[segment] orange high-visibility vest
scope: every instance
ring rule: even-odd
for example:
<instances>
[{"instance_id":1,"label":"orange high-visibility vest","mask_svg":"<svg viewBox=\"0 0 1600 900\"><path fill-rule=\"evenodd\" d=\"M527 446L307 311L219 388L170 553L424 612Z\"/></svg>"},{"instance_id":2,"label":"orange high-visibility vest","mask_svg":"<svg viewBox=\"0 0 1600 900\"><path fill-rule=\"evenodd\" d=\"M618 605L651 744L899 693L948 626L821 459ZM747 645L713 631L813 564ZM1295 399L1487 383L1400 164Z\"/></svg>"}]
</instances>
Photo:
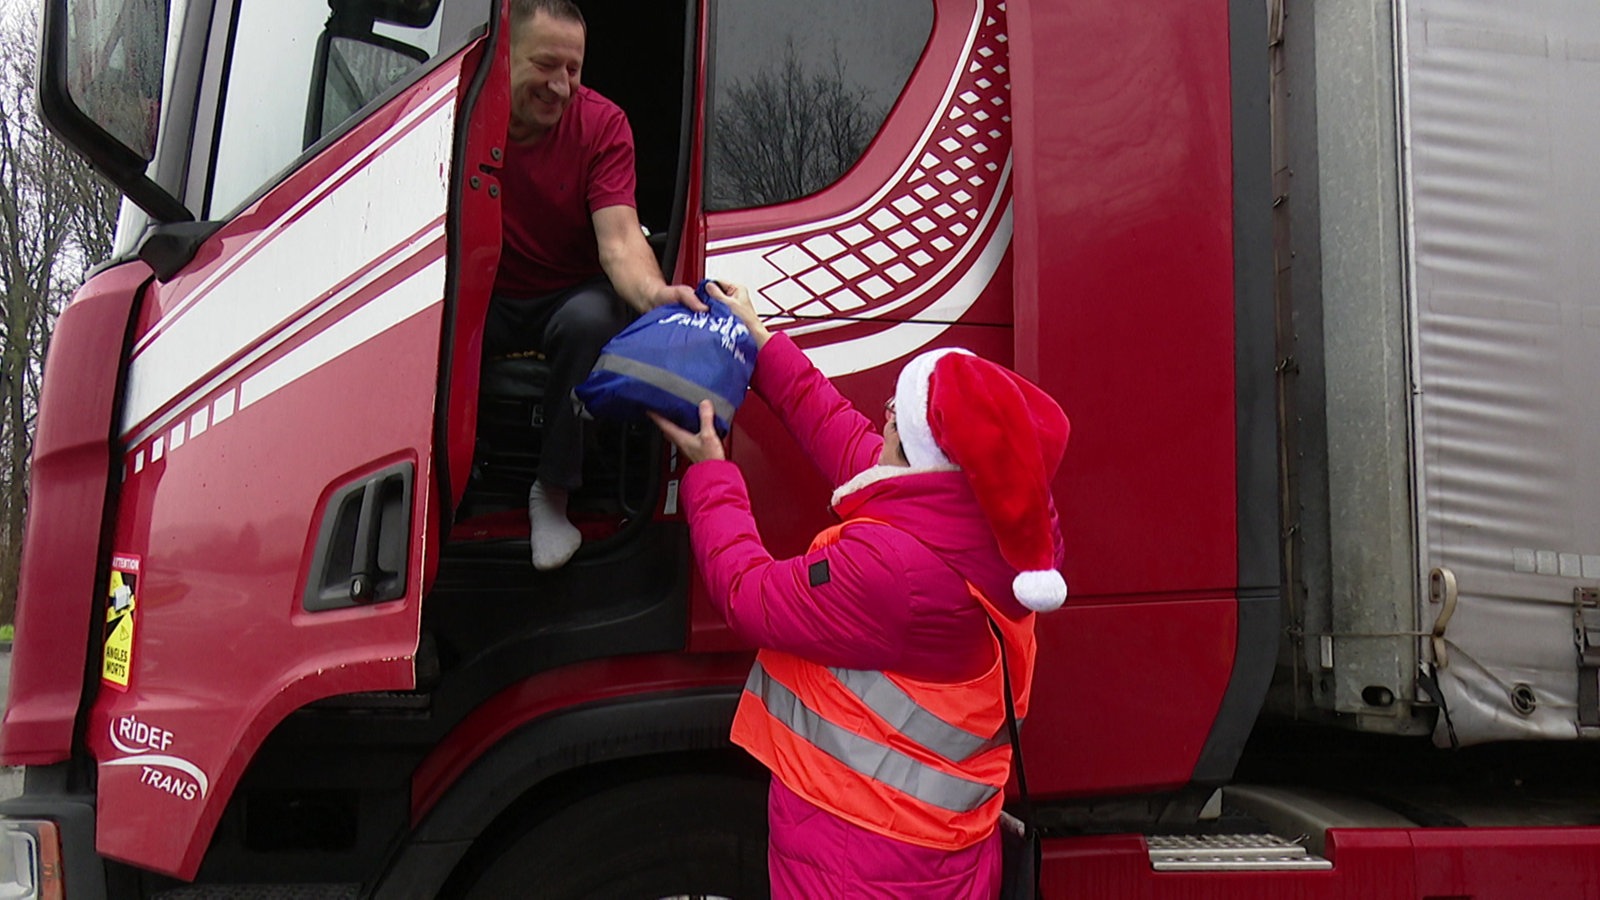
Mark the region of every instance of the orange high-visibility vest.
<instances>
[{"instance_id":1,"label":"orange high-visibility vest","mask_svg":"<svg viewBox=\"0 0 1600 900\"><path fill-rule=\"evenodd\" d=\"M820 808L871 831L913 844L944 850L961 850L986 838L997 825L1012 756L1007 723L999 641L995 640L995 663L980 676L958 683L928 682L891 673L827 667L786 653L763 649L758 654L736 712L731 737L765 765L785 786ZM970 581L967 587L996 624L1004 640L1018 721L1026 717L1035 657L1034 614L1014 622L999 612ZM857 518L823 532L812 543L812 551L836 542L846 524L878 521Z\"/></svg>"}]
</instances>

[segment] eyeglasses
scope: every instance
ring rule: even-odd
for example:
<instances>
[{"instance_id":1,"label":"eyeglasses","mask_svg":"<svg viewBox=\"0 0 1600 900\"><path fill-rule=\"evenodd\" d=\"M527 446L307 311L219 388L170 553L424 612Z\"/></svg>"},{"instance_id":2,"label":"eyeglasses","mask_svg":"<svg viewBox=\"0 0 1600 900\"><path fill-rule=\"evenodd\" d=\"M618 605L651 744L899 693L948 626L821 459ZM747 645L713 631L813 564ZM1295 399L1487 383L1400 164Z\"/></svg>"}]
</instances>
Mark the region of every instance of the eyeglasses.
<instances>
[{"instance_id":1,"label":"eyeglasses","mask_svg":"<svg viewBox=\"0 0 1600 900\"><path fill-rule=\"evenodd\" d=\"M891 396L884 404L884 411L888 414L893 414L895 411L895 404L896 402L895 397Z\"/></svg>"}]
</instances>

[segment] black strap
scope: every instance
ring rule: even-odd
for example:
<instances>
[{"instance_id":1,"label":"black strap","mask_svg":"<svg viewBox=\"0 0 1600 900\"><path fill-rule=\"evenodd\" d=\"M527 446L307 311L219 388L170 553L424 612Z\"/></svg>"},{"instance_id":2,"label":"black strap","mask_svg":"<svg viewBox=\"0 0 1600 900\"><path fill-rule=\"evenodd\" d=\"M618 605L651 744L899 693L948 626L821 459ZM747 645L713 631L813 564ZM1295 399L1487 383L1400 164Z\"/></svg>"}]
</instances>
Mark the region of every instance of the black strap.
<instances>
[{"instance_id":1,"label":"black strap","mask_svg":"<svg viewBox=\"0 0 1600 900\"><path fill-rule=\"evenodd\" d=\"M1006 650L1006 642L996 622L991 618L990 624L999 644L1004 687L1004 694L1007 716L1007 725L1013 750L1013 762L1017 777L1020 797L1019 810L1024 814L1020 817L1026 828L1031 831L1034 826L1032 805L1027 785L1021 744Z\"/></svg>"},{"instance_id":2,"label":"black strap","mask_svg":"<svg viewBox=\"0 0 1600 900\"><path fill-rule=\"evenodd\" d=\"M968 580L967 587L988 617L999 647L1009 736L1013 751L1013 760L1019 788L1018 819L1023 823L1023 836L1034 850L1033 870L1034 874L1034 897L1041 897L1042 862L1033 807L1027 785L1009 666L1005 637L976 586ZM921 539L906 530L877 519L863 518L846 521L864 521L899 530L920 543ZM935 558L949 565L940 555L928 548ZM952 572L966 580L954 567L950 567Z\"/></svg>"},{"instance_id":3,"label":"black strap","mask_svg":"<svg viewBox=\"0 0 1600 900\"><path fill-rule=\"evenodd\" d=\"M1445 695L1439 684L1433 667L1426 665L1419 667L1418 684L1438 706L1446 726L1449 743L1452 750L1460 750L1460 743L1447 704Z\"/></svg>"},{"instance_id":4,"label":"black strap","mask_svg":"<svg viewBox=\"0 0 1600 900\"><path fill-rule=\"evenodd\" d=\"M1013 751L1013 759L1019 790L1018 817L1022 823L1024 842L1033 854L1033 898L1042 897L1042 856L1033 807L1026 780L1024 763L1006 650L1006 642L997 622L990 616L990 623L999 645L1003 679L1008 731Z\"/></svg>"}]
</instances>

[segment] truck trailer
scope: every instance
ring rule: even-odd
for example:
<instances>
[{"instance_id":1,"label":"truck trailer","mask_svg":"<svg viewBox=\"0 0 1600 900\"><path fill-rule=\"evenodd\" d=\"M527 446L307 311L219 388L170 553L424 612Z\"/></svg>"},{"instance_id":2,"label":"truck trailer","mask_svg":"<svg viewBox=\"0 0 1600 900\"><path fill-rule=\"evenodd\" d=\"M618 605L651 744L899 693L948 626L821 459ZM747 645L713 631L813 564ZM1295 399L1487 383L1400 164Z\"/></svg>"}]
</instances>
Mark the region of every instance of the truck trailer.
<instances>
[{"instance_id":1,"label":"truck trailer","mask_svg":"<svg viewBox=\"0 0 1600 900\"><path fill-rule=\"evenodd\" d=\"M1073 441L1054 487L1067 548L1068 604L1038 620L1039 670L1022 737L1049 898L1600 898L1600 233L1599 9L1555 0L817 0L588 0L585 80L627 111L638 144L639 217L670 281L721 278L750 286L761 310L858 404L880 404L911 354L955 344L1012 367L1056 396L1073 421ZM633 898L766 896L765 774L727 740L753 651L729 635L694 573L676 487L684 465L648 423L594 423L572 512L586 542L570 565L545 574L529 564L525 499L538 459L545 364L537 353L484 358L484 323L501 247L500 181L509 112L508 0L44 0L38 93L48 125L125 194L115 249L61 312L45 367L0 764L24 767L24 792L0 804L0 896L23 898ZM769 548L793 555L827 522L829 490L760 402L745 404L731 439Z\"/></svg>"}]
</instances>

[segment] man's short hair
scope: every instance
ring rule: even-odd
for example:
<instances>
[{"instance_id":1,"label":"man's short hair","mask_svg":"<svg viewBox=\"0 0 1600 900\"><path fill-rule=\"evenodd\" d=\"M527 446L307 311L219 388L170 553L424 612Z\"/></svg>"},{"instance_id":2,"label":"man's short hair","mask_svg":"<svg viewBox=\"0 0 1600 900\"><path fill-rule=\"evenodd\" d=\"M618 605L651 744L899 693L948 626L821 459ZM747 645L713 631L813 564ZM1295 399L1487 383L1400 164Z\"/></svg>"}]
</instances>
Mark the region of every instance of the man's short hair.
<instances>
[{"instance_id":1,"label":"man's short hair","mask_svg":"<svg viewBox=\"0 0 1600 900\"><path fill-rule=\"evenodd\" d=\"M532 19L539 12L543 12L556 20L574 22L586 28L586 23L580 9L572 0L511 0L510 9L511 22L515 25L519 25Z\"/></svg>"}]
</instances>

